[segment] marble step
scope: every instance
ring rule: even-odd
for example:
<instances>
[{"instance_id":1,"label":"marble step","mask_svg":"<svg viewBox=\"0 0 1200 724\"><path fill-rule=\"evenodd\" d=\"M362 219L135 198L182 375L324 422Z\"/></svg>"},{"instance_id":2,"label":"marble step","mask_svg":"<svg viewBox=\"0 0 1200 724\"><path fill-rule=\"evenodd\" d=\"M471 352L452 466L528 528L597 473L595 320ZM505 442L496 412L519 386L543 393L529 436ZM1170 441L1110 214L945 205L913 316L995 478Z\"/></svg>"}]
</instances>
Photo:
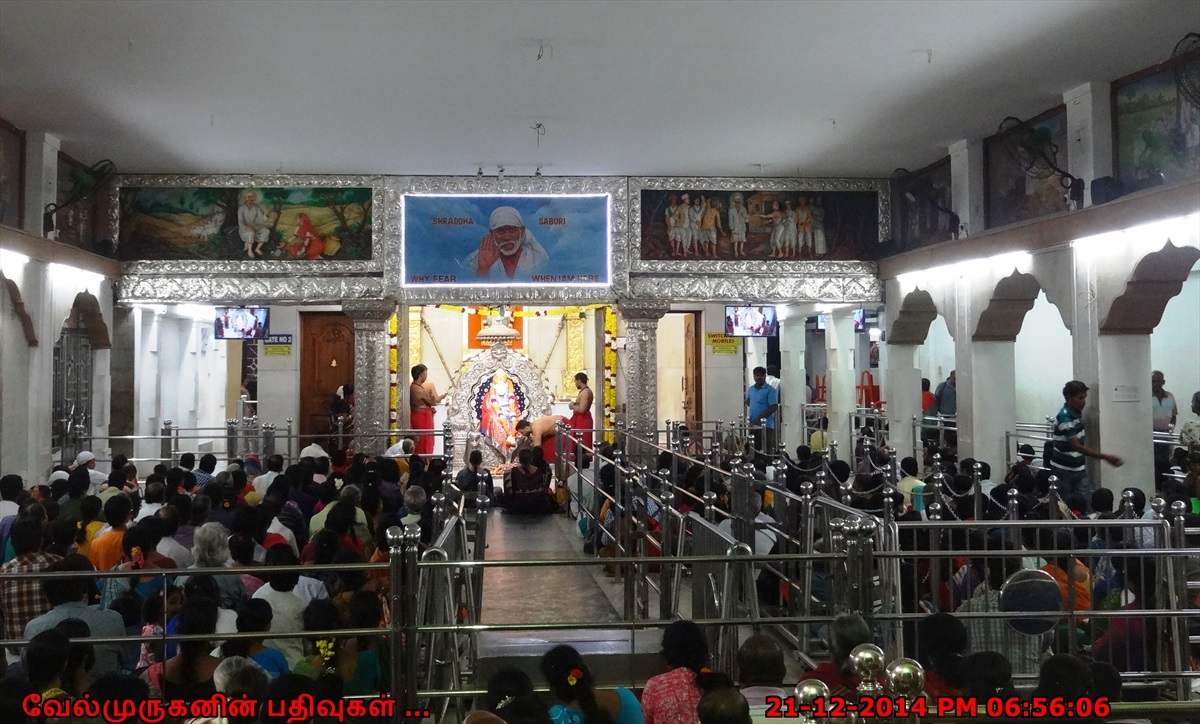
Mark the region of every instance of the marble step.
<instances>
[{"instance_id":1,"label":"marble step","mask_svg":"<svg viewBox=\"0 0 1200 724\"><path fill-rule=\"evenodd\" d=\"M660 655L662 631L655 629L637 631L632 638L629 630L613 629L529 631L515 632L484 632L479 636L476 682L481 688L486 687L487 679L498 669L511 666L527 672L535 683L542 681L538 665L543 654L556 645L569 644L582 653L599 685L608 685L642 681L664 670L665 665Z\"/></svg>"}]
</instances>

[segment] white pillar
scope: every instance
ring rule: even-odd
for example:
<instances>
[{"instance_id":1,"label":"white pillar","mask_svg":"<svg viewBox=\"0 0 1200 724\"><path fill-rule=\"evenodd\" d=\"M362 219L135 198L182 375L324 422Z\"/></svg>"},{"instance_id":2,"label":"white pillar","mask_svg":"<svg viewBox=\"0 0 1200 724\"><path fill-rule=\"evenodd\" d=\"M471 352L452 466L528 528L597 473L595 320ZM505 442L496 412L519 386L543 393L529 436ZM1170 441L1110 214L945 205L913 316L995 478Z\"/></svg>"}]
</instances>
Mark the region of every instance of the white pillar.
<instances>
[{"instance_id":1,"label":"white pillar","mask_svg":"<svg viewBox=\"0 0 1200 724\"><path fill-rule=\"evenodd\" d=\"M40 237L44 235L43 226L43 215L46 204L57 202L58 153L60 148L60 141L56 136L43 132L27 132L25 138L25 171L23 229L27 232Z\"/></svg>"},{"instance_id":2,"label":"white pillar","mask_svg":"<svg viewBox=\"0 0 1200 724\"><path fill-rule=\"evenodd\" d=\"M1015 388L1015 343L1008 341L974 341L970 342L966 364L960 359L957 364L958 408L958 450L960 459L970 457L988 463L994 471L1002 470L1005 450L1005 432L1015 429L1016 417Z\"/></svg>"},{"instance_id":3,"label":"white pillar","mask_svg":"<svg viewBox=\"0 0 1200 724\"><path fill-rule=\"evenodd\" d=\"M889 424L889 444L896 449L897 458L901 459L911 455L921 462L921 456L914 451L916 444L913 432L913 418L921 415L921 370L917 368L918 345L899 345L887 344L887 365L884 372L887 390L886 407Z\"/></svg>"},{"instance_id":4,"label":"white pillar","mask_svg":"<svg viewBox=\"0 0 1200 724\"><path fill-rule=\"evenodd\" d=\"M1102 462L1095 469L1103 486L1115 490L1129 486L1138 487L1151 497L1154 490L1154 464L1152 444L1152 410L1150 398L1150 334L1131 334L1127 335L1101 335L1098 342L1099 360L1099 384L1089 391L1087 406L1099 411L1100 427L1103 433L1103 447L1089 436L1087 446L1122 458L1125 464L1119 469Z\"/></svg>"},{"instance_id":5,"label":"white pillar","mask_svg":"<svg viewBox=\"0 0 1200 724\"><path fill-rule=\"evenodd\" d=\"M1067 91L1063 96L1066 107L1069 145L1066 162L1069 172L1086 182L1085 205L1091 206L1091 185L1095 178L1112 175L1112 133L1110 84L1106 82L1089 82Z\"/></svg>"},{"instance_id":6,"label":"white pillar","mask_svg":"<svg viewBox=\"0 0 1200 724\"><path fill-rule=\"evenodd\" d=\"M781 390L781 413L782 424L781 439L787 443L789 451L794 452L795 446L807 444L803 434L804 429L801 409L801 405L807 402L805 357L806 345L806 318L794 309L780 324Z\"/></svg>"},{"instance_id":7,"label":"white pillar","mask_svg":"<svg viewBox=\"0 0 1200 724\"><path fill-rule=\"evenodd\" d=\"M830 437L838 443L840 457L847 460L854 448L849 429L849 416L857 406L854 354L856 334L854 328L853 309L838 309L830 314L826 327L827 375L827 407Z\"/></svg>"},{"instance_id":8,"label":"white pillar","mask_svg":"<svg viewBox=\"0 0 1200 724\"><path fill-rule=\"evenodd\" d=\"M1099 334L1100 312L1094 263L1073 252L1073 286L1072 363L1074 379L1084 382L1090 389L1098 391L1100 383L1099 366ZM1083 415L1086 436L1091 448L1103 447L1103 432L1100 426L1100 407L1093 394L1092 403L1085 407ZM1086 462L1090 479L1100 480L1099 461L1088 458Z\"/></svg>"},{"instance_id":9,"label":"white pillar","mask_svg":"<svg viewBox=\"0 0 1200 724\"><path fill-rule=\"evenodd\" d=\"M965 235L975 235L985 230L984 201L984 161L982 139L965 139L957 141L949 146L951 161L951 188L952 208L957 213Z\"/></svg>"}]
</instances>

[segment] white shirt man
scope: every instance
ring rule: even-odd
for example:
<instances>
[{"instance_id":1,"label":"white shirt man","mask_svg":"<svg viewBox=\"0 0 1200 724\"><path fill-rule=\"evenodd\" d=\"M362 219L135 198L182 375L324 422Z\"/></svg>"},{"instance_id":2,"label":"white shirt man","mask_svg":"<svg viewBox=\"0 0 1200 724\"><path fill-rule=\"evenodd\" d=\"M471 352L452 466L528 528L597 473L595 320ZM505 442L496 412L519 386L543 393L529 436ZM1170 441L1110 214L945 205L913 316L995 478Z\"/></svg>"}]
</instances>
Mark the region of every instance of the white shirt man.
<instances>
[{"instance_id":1,"label":"white shirt man","mask_svg":"<svg viewBox=\"0 0 1200 724\"><path fill-rule=\"evenodd\" d=\"M751 495L751 509L757 511L755 517L755 534L754 551L755 555L768 555L776 543L776 531L760 526L760 524L778 525L777 521L765 513L761 512L762 502L762 495L754 491ZM719 529L732 536L732 518L727 518L718 524Z\"/></svg>"},{"instance_id":2,"label":"white shirt man","mask_svg":"<svg viewBox=\"0 0 1200 724\"><path fill-rule=\"evenodd\" d=\"M277 471L268 471L261 474L254 479L253 484L255 491L258 494L260 502L265 497L270 486L281 473Z\"/></svg>"},{"instance_id":3,"label":"white shirt man","mask_svg":"<svg viewBox=\"0 0 1200 724\"><path fill-rule=\"evenodd\" d=\"M272 610L271 633L297 633L303 631L303 613L306 603L293 591L277 591L268 582L256 591L252 598L266 600L271 606ZM271 639L266 642L267 645L277 649L285 655L290 668L294 668L303 658L303 645L301 639Z\"/></svg>"},{"instance_id":4,"label":"white shirt man","mask_svg":"<svg viewBox=\"0 0 1200 724\"><path fill-rule=\"evenodd\" d=\"M190 550L185 547L172 537L164 537L159 543L156 548L156 552L175 561L178 568L186 568L191 567L194 563L194 557Z\"/></svg>"},{"instance_id":5,"label":"white shirt man","mask_svg":"<svg viewBox=\"0 0 1200 724\"><path fill-rule=\"evenodd\" d=\"M145 518L157 515L158 511L162 509L163 505L164 504L156 502L152 503L148 502L143 502L137 514L134 518L135 523ZM180 563L177 559L176 563Z\"/></svg>"},{"instance_id":6,"label":"white shirt man","mask_svg":"<svg viewBox=\"0 0 1200 724\"><path fill-rule=\"evenodd\" d=\"M95 469L95 465L96 457L91 451L82 451L77 456L72 467L73 469L82 466L87 468L90 481L90 485L88 495L94 495L107 481L108 476L101 472Z\"/></svg>"}]
</instances>

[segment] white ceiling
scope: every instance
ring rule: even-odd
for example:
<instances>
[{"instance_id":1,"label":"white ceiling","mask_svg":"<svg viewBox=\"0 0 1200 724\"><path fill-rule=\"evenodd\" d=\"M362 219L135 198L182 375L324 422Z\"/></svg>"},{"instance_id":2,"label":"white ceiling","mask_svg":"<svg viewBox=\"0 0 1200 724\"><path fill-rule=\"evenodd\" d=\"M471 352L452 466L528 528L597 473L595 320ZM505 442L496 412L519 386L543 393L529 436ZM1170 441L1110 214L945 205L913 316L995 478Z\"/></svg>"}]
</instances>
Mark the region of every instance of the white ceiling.
<instances>
[{"instance_id":1,"label":"white ceiling","mask_svg":"<svg viewBox=\"0 0 1200 724\"><path fill-rule=\"evenodd\" d=\"M916 167L937 159L954 139L989 135L1006 114L1031 115L1061 102L1061 92L1089 80L1111 79L1165 59L1186 30L1200 30L1200 3L1195 0L976 0L796 2L504 1L385 2L368 0L0 2L0 115L20 126L60 134L64 150L88 162L111 157L124 172L265 172L470 173L481 163L527 174L540 162L547 174L759 175L798 175L885 175L897 166ZM547 127L539 150L531 125L539 120ZM539 38L550 43L538 62Z\"/></svg>"}]
</instances>

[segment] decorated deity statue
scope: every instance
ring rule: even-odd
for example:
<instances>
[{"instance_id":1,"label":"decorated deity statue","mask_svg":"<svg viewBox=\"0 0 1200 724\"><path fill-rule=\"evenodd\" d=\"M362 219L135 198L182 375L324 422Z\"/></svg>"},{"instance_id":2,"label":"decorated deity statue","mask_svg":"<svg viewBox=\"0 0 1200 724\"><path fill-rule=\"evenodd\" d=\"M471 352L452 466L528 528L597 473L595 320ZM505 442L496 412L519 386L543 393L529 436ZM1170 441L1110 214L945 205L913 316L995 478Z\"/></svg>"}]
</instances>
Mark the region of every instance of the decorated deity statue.
<instances>
[{"instance_id":1,"label":"decorated deity statue","mask_svg":"<svg viewBox=\"0 0 1200 724\"><path fill-rule=\"evenodd\" d=\"M505 370L497 369L492 375L490 387L486 393L480 407L480 432L490 438L500 450L506 453L511 446L517 423L521 417L522 411L519 405L513 382Z\"/></svg>"}]
</instances>

